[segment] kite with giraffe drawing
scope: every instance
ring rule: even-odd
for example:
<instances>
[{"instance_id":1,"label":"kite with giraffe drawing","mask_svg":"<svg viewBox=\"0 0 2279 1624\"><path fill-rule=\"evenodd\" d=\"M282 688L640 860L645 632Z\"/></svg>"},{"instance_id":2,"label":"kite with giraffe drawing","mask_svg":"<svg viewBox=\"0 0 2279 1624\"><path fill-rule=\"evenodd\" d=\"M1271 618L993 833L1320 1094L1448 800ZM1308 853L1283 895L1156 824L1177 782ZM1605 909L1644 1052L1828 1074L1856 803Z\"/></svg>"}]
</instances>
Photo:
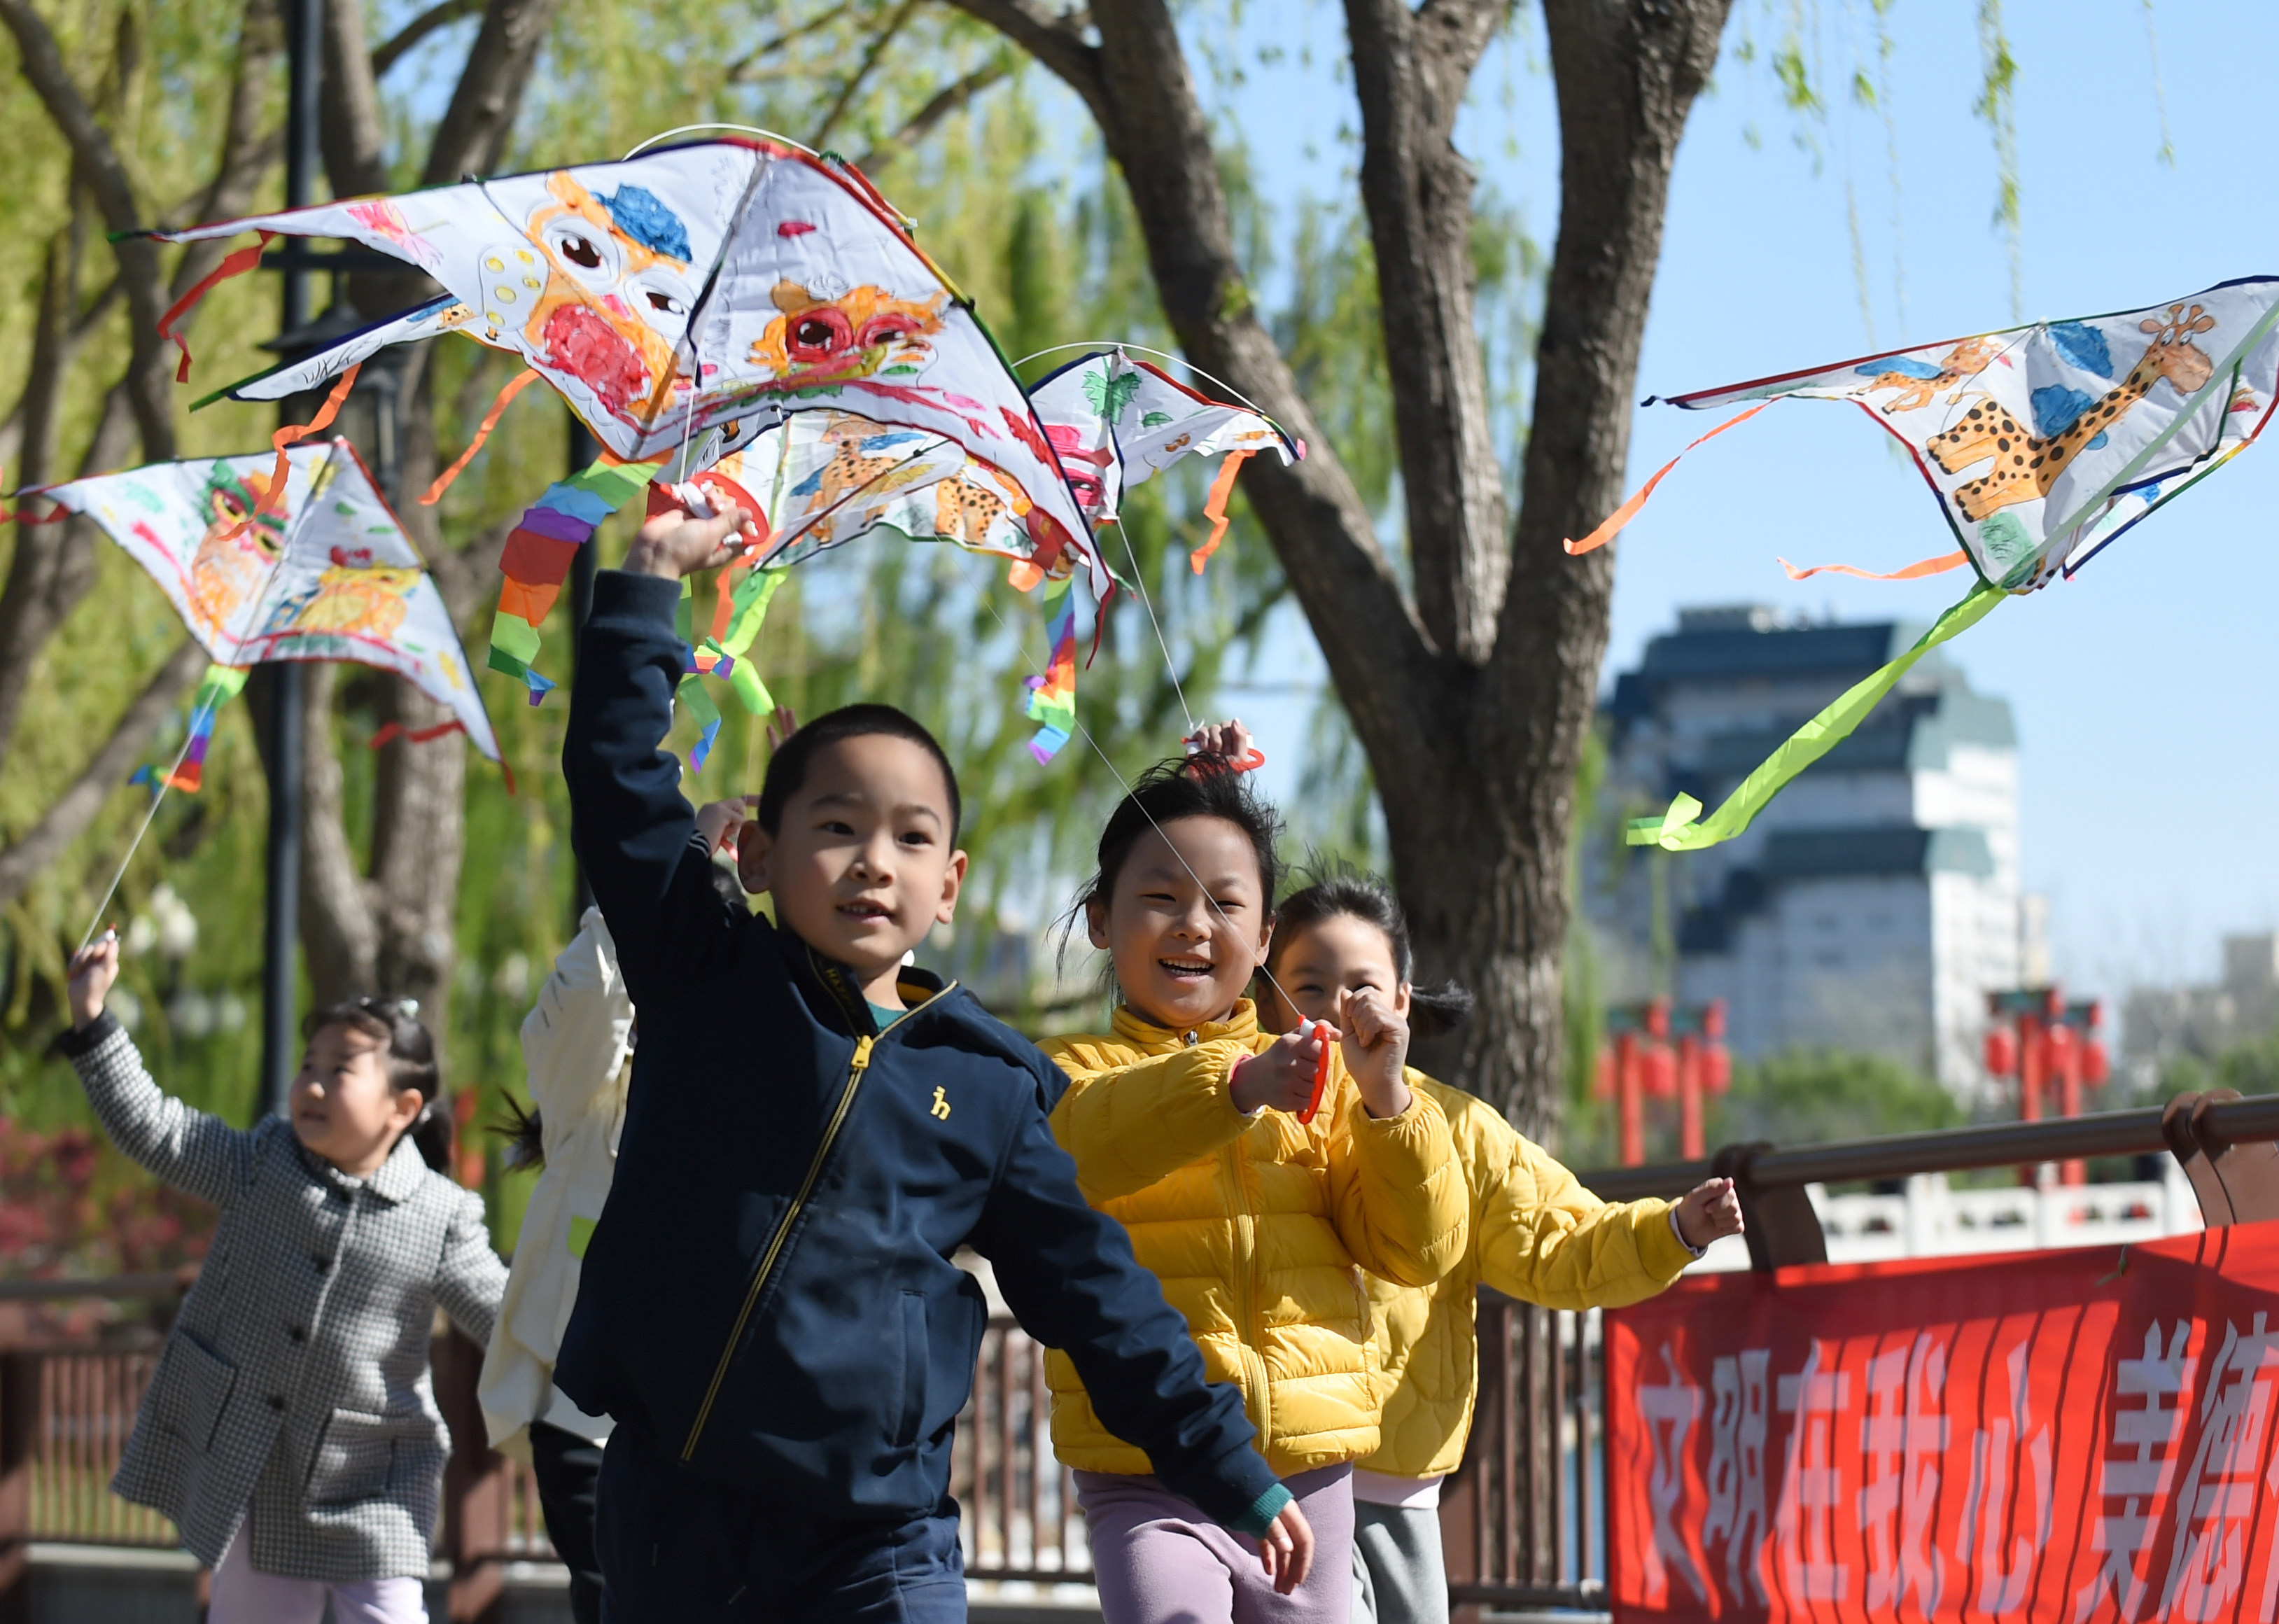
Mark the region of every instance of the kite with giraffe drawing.
<instances>
[{"instance_id":1,"label":"kite with giraffe drawing","mask_svg":"<svg viewBox=\"0 0 2279 1624\"><path fill-rule=\"evenodd\" d=\"M1959 546L1953 551L1881 573L1845 565L1783 567L1797 581L1828 570L1874 579L1912 579L1968 566L1977 582L1913 648L1813 718L1706 820L1698 801L1682 795L1664 816L1633 822L1628 841L1677 850L1710 846L1739 834L1775 793L1849 734L1923 653L1974 624L2006 596L2027 594L2074 573L2118 536L2229 461L2257 439L2279 401L2279 278L2245 278L2148 308L2017 327L1672 397L1667 403L1691 409L1746 408L1692 443L1696 446L1785 396L1850 401L1907 447ZM1600 547L1631 520L1676 462L1674 458L1588 537L1565 544L1576 555Z\"/></svg>"}]
</instances>

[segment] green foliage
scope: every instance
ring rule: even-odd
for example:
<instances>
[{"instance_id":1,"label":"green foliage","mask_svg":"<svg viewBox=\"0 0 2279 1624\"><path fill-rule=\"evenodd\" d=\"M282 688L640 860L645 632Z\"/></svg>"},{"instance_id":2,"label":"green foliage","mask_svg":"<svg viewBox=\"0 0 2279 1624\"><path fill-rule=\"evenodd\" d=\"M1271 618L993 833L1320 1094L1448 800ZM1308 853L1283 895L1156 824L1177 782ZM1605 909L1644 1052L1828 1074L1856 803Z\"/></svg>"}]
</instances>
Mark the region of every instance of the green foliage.
<instances>
[{"instance_id":1,"label":"green foliage","mask_svg":"<svg viewBox=\"0 0 2279 1624\"><path fill-rule=\"evenodd\" d=\"M1958 1127L1966 1120L1962 1108L1943 1086L1900 1064L1879 1056L1827 1051L1795 1051L1756 1062L1736 1064L1731 1089L1713 1106L1707 1128L1712 1144L1761 1140L1791 1145Z\"/></svg>"},{"instance_id":2,"label":"green foliage","mask_svg":"<svg viewBox=\"0 0 2279 1624\"><path fill-rule=\"evenodd\" d=\"M2279 1093L2279 1028L2234 1046L2211 1059L2188 1056L2168 1062L2160 1070L2153 1097L2143 1103L2159 1103L2181 1093L2229 1089L2249 1095Z\"/></svg>"},{"instance_id":3,"label":"green foliage","mask_svg":"<svg viewBox=\"0 0 2279 1624\"><path fill-rule=\"evenodd\" d=\"M1987 125L1993 140L1998 165L1998 190L1993 221L2005 234L2010 263L2013 320L2022 319L2022 247L2014 100L2017 64L2010 50L2000 0L1978 0L1977 24L1982 58L1982 84L1972 110Z\"/></svg>"}]
</instances>

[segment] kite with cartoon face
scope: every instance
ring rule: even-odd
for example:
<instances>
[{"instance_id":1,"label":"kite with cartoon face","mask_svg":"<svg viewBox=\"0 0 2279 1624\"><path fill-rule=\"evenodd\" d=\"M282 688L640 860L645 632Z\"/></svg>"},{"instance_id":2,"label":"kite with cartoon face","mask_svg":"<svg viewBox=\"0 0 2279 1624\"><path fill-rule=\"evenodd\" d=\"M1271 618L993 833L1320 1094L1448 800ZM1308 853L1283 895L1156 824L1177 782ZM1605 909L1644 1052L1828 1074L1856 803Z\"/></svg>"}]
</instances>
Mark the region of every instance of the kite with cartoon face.
<instances>
[{"instance_id":1,"label":"kite with cartoon face","mask_svg":"<svg viewBox=\"0 0 2279 1624\"><path fill-rule=\"evenodd\" d=\"M532 244L494 249L484 257L486 313L495 331L518 326L532 357L587 385L609 413L629 423L653 412L669 389L686 387L675 358L693 297L688 278L691 248L685 224L654 193L631 182L598 197L564 171L548 177L547 190L555 201L534 210L526 224Z\"/></svg>"},{"instance_id":2,"label":"kite with cartoon face","mask_svg":"<svg viewBox=\"0 0 2279 1624\"><path fill-rule=\"evenodd\" d=\"M209 519L193 558L188 583L190 607L200 631L208 637L219 636L244 604L261 591L282 555L282 519L257 511L271 482L265 474L252 472L241 479L226 462L216 462L205 487L203 504Z\"/></svg>"},{"instance_id":3,"label":"kite with cartoon face","mask_svg":"<svg viewBox=\"0 0 2279 1624\"><path fill-rule=\"evenodd\" d=\"M772 373L777 388L831 385L903 372L914 376L932 359L932 347L925 340L940 330L948 293L939 290L923 301L897 300L885 289L872 285L858 286L834 298L823 296L787 278L776 283L771 296L779 312L751 347L750 360Z\"/></svg>"}]
</instances>

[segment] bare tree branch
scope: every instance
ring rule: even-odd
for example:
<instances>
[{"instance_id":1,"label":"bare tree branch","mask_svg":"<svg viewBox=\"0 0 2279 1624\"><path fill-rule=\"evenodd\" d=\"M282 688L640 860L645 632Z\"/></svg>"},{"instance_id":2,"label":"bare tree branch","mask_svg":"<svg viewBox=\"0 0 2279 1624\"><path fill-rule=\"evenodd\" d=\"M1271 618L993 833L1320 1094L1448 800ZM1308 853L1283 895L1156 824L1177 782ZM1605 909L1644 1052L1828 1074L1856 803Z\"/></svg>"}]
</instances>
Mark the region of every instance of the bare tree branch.
<instances>
[{"instance_id":1,"label":"bare tree branch","mask_svg":"<svg viewBox=\"0 0 2279 1624\"><path fill-rule=\"evenodd\" d=\"M208 663L203 650L194 640L186 638L149 681L80 775L25 835L0 854L0 908L17 901L35 876L55 862L91 824L105 801L147 746L158 727Z\"/></svg>"},{"instance_id":2,"label":"bare tree branch","mask_svg":"<svg viewBox=\"0 0 2279 1624\"><path fill-rule=\"evenodd\" d=\"M322 99L320 140L326 174L335 196L354 196L388 189L384 149L385 134L377 87L378 57L366 50L363 0L326 0L323 40L325 93Z\"/></svg>"},{"instance_id":3,"label":"bare tree branch","mask_svg":"<svg viewBox=\"0 0 2279 1624\"><path fill-rule=\"evenodd\" d=\"M31 667L95 581L99 532L90 521L76 518L58 527L33 527L19 534L4 589L0 588L0 762L7 758ZM216 177L200 195L203 210L224 215L243 212L277 150L260 127L265 96L282 44L281 20L274 0L251 0L247 6ZM42 442L49 430L37 426L35 407L41 388L62 389L80 341L122 288L132 296L138 286L138 266L156 274L155 251L146 260L121 253L118 276L86 311L79 312L59 344L48 327L35 342L33 376L19 410L30 441ZM127 373L107 394L94 433L77 467L81 475L123 465L151 393L145 358L139 348ZM216 264L226 245L203 242L185 251L162 296L169 301L179 296ZM157 389L171 427L171 388L161 350ZM145 458L169 456L172 449L154 451L144 434ZM35 477L51 478L45 452ZM137 345L156 335L138 329ZM131 314L138 321L146 299Z\"/></svg>"},{"instance_id":4,"label":"bare tree branch","mask_svg":"<svg viewBox=\"0 0 2279 1624\"><path fill-rule=\"evenodd\" d=\"M1489 657L1504 585L1508 548L1501 469L1494 442L1485 359L1474 318L1472 242L1474 168L1453 145L1454 125L1481 52L1508 11L1508 0L1440 0L1415 13L1405 0L1347 0L1355 92L1362 115L1362 189L1374 250L1419 614L1436 647L1472 666Z\"/></svg>"},{"instance_id":5,"label":"bare tree branch","mask_svg":"<svg viewBox=\"0 0 2279 1624\"><path fill-rule=\"evenodd\" d=\"M1077 73L1135 204L1160 300L1186 355L1257 403L1309 448L1308 457L1286 470L1265 458L1251 461L1241 476L1331 666L1334 681L1383 781L1423 774L1430 768L1434 734L1451 726L1455 707L1439 702L1446 679L1408 605L1366 504L1316 422L1284 358L1261 321L1234 251L1231 216L1210 134L1177 33L1164 0L1122 0L1094 13L1100 44L1085 44L1076 19L1047 19L1031 0L958 0L964 9L1033 51L1037 39Z\"/></svg>"},{"instance_id":6,"label":"bare tree branch","mask_svg":"<svg viewBox=\"0 0 2279 1624\"><path fill-rule=\"evenodd\" d=\"M903 0L872 37L861 62L844 83L817 126L809 144L818 149L825 147L840 120L843 118L902 29L917 9L920 0Z\"/></svg>"},{"instance_id":7,"label":"bare tree branch","mask_svg":"<svg viewBox=\"0 0 2279 1624\"><path fill-rule=\"evenodd\" d=\"M0 0L0 20L16 39L20 69L72 149L78 170L111 233L135 233L144 225L127 169L70 74L51 32L27 0ZM130 305L132 356L127 379L146 458L164 461L175 456L169 370L163 343L156 330L165 308L157 245L147 238L130 235L113 242Z\"/></svg>"},{"instance_id":8,"label":"bare tree branch","mask_svg":"<svg viewBox=\"0 0 2279 1624\"><path fill-rule=\"evenodd\" d=\"M434 135L421 184L438 185L457 181L465 173L488 173L501 159L539 49L561 4L561 0L487 0L480 29L445 113Z\"/></svg>"},{"instance_id":9,"label":"bare tree branch","mask_svg":"<svg viewBox=\"0 0 2279 1624\"><path fill-rule=\"evenodd\" d=\"M841 4L831 6L807 21L794 26L764 43L730 65L725 76L725 83L733 86L759 76L757 65L797 40L819 31L843 17L853 9L851 0L842 0Z\"/></svg>"},{"instance_id":10,"label":"bare tree branch","mask_svg":"<svg viewBox=\"0 0 2279 1624\"><path fill-rule=\"evenodd\" d=\"M1003 34L1072 89L1106 128L1106 96L1101 48L1087 40L1085 30L1090 18L1086 11L1048 12L1039 0L952 0L953 4Z\"/></svg>"},{"instance_id":11,"label":"bare tree branch","mask_svg":"<svg viewBox=\"0 0 2279 1624\"><path fill-rule=\"evenodd\" d=\"M856 160L856 167L867 171L921 141L945 119L963 108L977 96L1011 76L1011 65L1001 57L944 86L900 127Z\"/></svg>"},{"instance_id":12,"label":"bare tree branch","mask_svg":"<svg viewBox=\"0 0 2279 1624\"><path fill-rule=\"evenodd\" d=\"M370 54L371 72L374 79L384 78L398 60L422 43L429 35L456 21L475 14L480 6L480 0L441 0L408 21L395 34Z\"/></svg>"}]
</instances>

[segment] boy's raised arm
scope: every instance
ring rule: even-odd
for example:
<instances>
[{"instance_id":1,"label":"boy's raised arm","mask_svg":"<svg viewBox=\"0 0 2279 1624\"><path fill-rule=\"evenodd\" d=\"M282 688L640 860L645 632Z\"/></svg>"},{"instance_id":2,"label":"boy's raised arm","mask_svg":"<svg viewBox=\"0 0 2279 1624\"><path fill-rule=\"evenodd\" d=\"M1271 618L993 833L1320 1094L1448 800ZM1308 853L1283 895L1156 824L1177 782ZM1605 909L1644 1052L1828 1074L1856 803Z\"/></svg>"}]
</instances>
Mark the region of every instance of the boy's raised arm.
<instances>
[{"instance_id":1,"label":"boy's raised arm","mask_svg":"<svg viewBox=\"0 0 2279 1624\"><path fill-rule=\"evenodd\" d=\"M1101 1419L1114 1433L1143 1449L1162 1482L1225 1526L1255 1534L1262 1501L1269 1520L1283 1498L1275 1473L1257 1453L1238 1388L1207 1382L1204 1366L1182 1316L1167 1304L1157 1278L1137 1264L1123 1226L1088 1206L1077 1187L1073 1163L1055 1141L1040 1110L1016 1134L972 1245L993 1263L999 1287L1024 1328L1040 1341L1069 1353Z\"/></svg>"}]
</instances>

